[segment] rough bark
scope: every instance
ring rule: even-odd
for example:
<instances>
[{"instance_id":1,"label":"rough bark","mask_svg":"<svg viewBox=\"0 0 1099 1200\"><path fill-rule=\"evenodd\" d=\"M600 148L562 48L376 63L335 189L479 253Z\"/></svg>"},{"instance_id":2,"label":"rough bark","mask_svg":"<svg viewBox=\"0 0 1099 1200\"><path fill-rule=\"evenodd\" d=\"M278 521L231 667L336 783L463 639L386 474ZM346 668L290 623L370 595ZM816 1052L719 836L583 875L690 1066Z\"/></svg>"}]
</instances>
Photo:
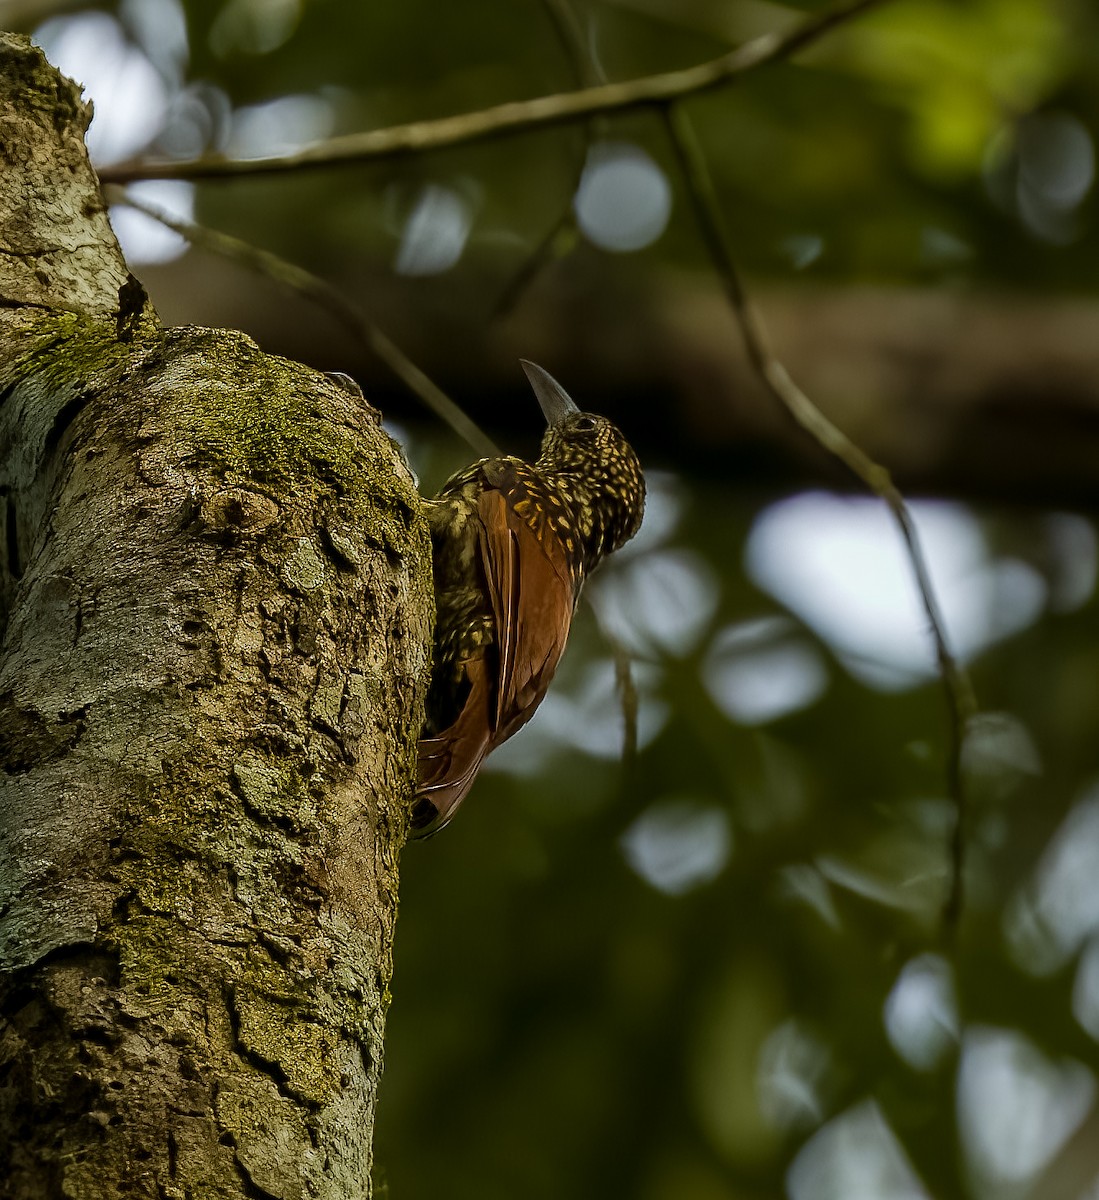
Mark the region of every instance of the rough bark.
<instances>
[{"instance_id":1,"label":"rough bark","mask_svg":"<svg viewBox=\"0 0 1099 1200\"><path fill-rule=\"evenodd\" d=\"M81 141L89 116L77 93L22 39L0 35L0 489L6 533L1 561L0 760L0 1198L368 1197L371 1136L389 978L397 880L430 645L429 549L412 479L363 398L308 369L264 354L242 334L193 328L164 330L123 263Z\"/></svg>"}]
</instances>

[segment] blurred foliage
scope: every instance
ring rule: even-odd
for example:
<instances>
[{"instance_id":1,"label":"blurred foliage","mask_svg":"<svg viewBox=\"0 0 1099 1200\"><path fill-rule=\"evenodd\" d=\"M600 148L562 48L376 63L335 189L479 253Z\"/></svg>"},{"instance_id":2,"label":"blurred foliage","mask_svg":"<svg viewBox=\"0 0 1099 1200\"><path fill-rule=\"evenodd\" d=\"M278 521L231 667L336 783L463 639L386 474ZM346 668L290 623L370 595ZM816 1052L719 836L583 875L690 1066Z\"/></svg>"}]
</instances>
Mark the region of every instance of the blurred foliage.
<instances>
[{"instance_id":1,"label":"blurred foliage","mask_svg":"<svg viewBox=\"0 0 1099 1200\"><path fill-rule=\"evenodd\" d=\"M929 669L908 677L863 635L890 610L886 543L851 525L862 566L845 568L844 520L826 497L811 501L828 520L802 532L829 549L794 586L778 586L785 551L762 533L786 498L670 464L655 444L654 503L642 546L609 566L593 590L598 617L632 648L641 700L641 749L624 762L611 652L589 607L582 608L558 683L537 720L497 756L452 828L407 852L376 1157L382 1193L397 1198L620 1197L624 1200L908 1200L912 1197L1093 1197L1099 1194L1095 1043L1099 1035L1099 774L1096 537L1089 515L943 509L944 551L931 564L971 663L982 711L967 740L966 905L958 930L941 930L953 814L944 796L945 707ZM1095 132L1099 125L1099 14L1090 0L895 0L799 54L689 102L744 263L756 278L843 286L881 282L957 289L1006 286L1037 296L1096 291ZM489 0L364 5L345 0L123 0L117 4L62 5L38 36L88 64L107 58L105 25L157 65L162 111L147 152L184 158L206 150L271 154L307 140L570 89L576 73L544 6ZM349 285L386 273L433 320L453 295L476 295L486 344L495 300L571 202L586 157L586 131L571 126L389 163L196 186L196 215ZM575 0L588 48L611 80L688 66L824 7L748 0ZM634 288L706 267L659 121L639 111L599 124L596 136L632 145L673 196L669 227L630 255L606 253L576 231L559 236L551 269L580 289L595 270ZM428 489L462 461L463 449L421 425L405 441ZM102 90L97 121L122 123L142 102ZM920 647L920 621L903 615L885 636ZM444 353L458 364L478 347L453 343ZM255 313L243 304L235 323L250 330Z\"/></svg>"}]
</instances>

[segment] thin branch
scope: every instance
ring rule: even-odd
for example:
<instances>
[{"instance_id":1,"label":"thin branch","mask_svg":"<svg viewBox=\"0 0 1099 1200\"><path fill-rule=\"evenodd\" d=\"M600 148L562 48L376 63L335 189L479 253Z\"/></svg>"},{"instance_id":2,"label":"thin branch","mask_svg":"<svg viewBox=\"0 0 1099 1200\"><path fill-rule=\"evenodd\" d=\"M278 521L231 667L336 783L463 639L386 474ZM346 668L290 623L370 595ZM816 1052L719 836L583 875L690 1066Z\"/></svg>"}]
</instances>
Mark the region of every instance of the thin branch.
<instances>
[{"instance_id":1,"label":"thin branch","mask_svg":"<svg viewBox=\"0 0 1099 1200\"><path fill-rule=\"evenodd\" d=\"M606 117L593 117L586 122L584 148L563 208L555 222L505 285L493 310L493 317L503 316L514 308L523 294L546 267L562 255L561 246L567 241L572 249L578 239L577 224L573 206L573 200L581 183L592 143L604 133ZM577 84L586 87L600 86L606 82L604 73L590 54L585 51L583 31L569 0L543 0L543 4L571 66Z\"/></svg>"},{"instance_id":2,"label":"thin branch","mask_svg":"<svg viewBox=\"0 0 1099 1200\"><path fill-rule=\"evenodd\" d=\"M633 658L629 651L611 637L610 644L614 654L616 687L620 697L623 719L623 759L628 766L636 759L638 747L639 698L633 670Z\"/></svg>"},{"instance_id":3,"label":"thin branch","mask_svg":"<svg viewBox=\"0 0 1099 1200\"><path fill-rule=\"evenodd\" d=\"M627 774L631 771L636 761L638 747L639 695L633 670L634 659L631 652L612 630L610 621L604 612L597 593L589 588L584 592L584 597L594 618L599 635L610 651L614 663L615 677L615 688L620 702L623 726L622 763Z\"/></svg>"},{"instance_id":4,"label":"thin branch","mask_svg":"<svg viewBox=\"0 0 1099 1200\"><path fill-rule=\"evenodd\" d=\"M121 203L152 218L199 247L241 263L311 300L330 313L354 335L365 343L424 404L457 433L479 455L489 457L499 455L500 450L460 407L414 364L394 342L354 305L324 279L270 252L237 238L173 216L122 191L111 188L111 203Z\"/></svg>"},{"instance_id":5,"label":"thin branch","mask_svg":"<svg viewBox=\"0 0 1099 1200\"><path fill-rule=\"evenodd\" d=\"M589 52L585 50L583 29L569 0L543 0L543 4L554 26L559 39L569 59L577 82L587 89L598 87L608 83L605 74Z\"/></svg>"},{"instance_id":6,"label":"thin branch","mask_svg":"<svg viewBox=\"0 0 1099 1200\"><path fill-rule=\"evenodd\" d=\"M977 708L968 676L953 655L918 534L906 504L889 473L837 428L796 384L771 349L762 320L749 299L734 258L714 187L700 146L686 114L678 107L669 107L664 114L671 140L702 235L740 326L750 361L772 397L785 407L796 422L886 504L900 530L933 638L948 710L948 749L947 786L956 814L950 842L951 880L941 914L944 932L952 935L960 918L963 904L967 807L961 760L967 723Z\"/></svg>"},{"instance_id":7,"label":"thin branch","mask_svg":"<svg viewBox=\"0 0 1099 1200\"><path fill-rule=\"evenodd\" d=\"M572 203L583 176L591 144L599 133L603 119L593 118L586 122L583 150L562 210L552 226L505 284L492 311L493 318L499 318L510 312L541 272L557 258L563 242L576 240L576 221ZM543 5L572 67L575 80L581 86L596 86L605 82L605 78L583 49L583 34L571 4L566 0L543 0Z\"/></svg>"},{"instance_id":8,"label":"thin branch","mask_svg":"<svg viewBox=\"0 0 1099 1200\"><path fill-rule=\"evenodd\" d=\"M565 253L560 248L566 240L573 242L579 240L575 221L570 205L566 205L551 227L508 279L491 309L492 319L500 319L507 316L514 309L525 292L531 287L535 280L550 263L564 257Z\"/></svg>"},{"instance_id":9,"label":"thin branch","mask_svg":"<svg viewBox=\"0 0 1099 1200\"><path fill-rule=\"evenodd\" d=\"M834 29L886 0L845 0L832 9L798 24L785 34L769 33L753 40L716 59L684 69L522 101L511 102L481 110L330 139L287 155L241 160L214 156L183 162L132 162L103 167L99 174L102 182L123 183L141 179L210 179L285 172L343 164L385 160L480 141L537 128L545 128L625 110L664 105L679 98L712 89L737 76L793 55Z\"/></svg>"}]
</instances>

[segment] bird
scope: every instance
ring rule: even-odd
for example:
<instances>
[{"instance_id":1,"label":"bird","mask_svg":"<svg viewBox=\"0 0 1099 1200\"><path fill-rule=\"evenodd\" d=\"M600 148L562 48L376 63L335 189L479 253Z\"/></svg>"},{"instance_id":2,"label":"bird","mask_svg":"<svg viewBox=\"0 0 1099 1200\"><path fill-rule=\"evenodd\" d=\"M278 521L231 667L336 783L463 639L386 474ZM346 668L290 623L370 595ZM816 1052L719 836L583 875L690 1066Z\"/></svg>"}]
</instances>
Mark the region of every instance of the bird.
<instances>
[{"instance_id":1,"label":"bird","mask_svg":"<svg viewBox=\"0 0 1099 1200\"><path fill-rule=\"evenodd\" d=\"M543 700L562 655L583 583L600 562L636 535L644 516L645 482L637 456L619 429L608 418L581 410L548 372L528 360L520 360L547 423L538 458L533 464L513 456L487 457L454 474L424 506L432 541L436 616L431 675L418 754L418 781L411 807L410 830L414 838L430 837L448 823L471 788L484 758L527 723Z\"/></svg>"}]
</instances>

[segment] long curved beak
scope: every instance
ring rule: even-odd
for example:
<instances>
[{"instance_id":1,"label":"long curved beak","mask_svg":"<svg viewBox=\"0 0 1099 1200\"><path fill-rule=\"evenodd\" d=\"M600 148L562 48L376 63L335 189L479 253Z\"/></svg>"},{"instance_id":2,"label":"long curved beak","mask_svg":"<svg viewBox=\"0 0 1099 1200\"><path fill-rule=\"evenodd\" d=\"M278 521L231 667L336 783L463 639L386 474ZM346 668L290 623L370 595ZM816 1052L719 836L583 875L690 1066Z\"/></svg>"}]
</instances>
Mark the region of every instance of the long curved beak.
<instances>
[{"instance_id":1,"label":"long curved beak","mask_svg":"<svg viewBox=\"0 0 1099 1200\"><path fill-rule=\"evenodd\" d=\"M552 426L560 423L580 411L577 406L561 386L544 369L529 361L521 359L520 363L532 387L548 425Z\"/></svg>"}]
</instances>

